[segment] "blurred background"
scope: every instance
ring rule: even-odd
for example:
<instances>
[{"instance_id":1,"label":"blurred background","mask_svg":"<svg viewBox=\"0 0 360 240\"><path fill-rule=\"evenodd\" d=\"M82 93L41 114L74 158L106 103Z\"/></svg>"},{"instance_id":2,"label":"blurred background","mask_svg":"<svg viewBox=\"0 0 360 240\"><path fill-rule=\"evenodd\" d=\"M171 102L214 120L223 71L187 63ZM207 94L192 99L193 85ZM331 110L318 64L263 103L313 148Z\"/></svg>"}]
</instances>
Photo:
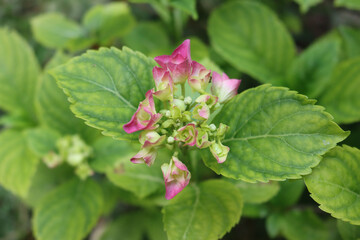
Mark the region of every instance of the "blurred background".
<instances>
[{"instance_id":1,"label":"blurred background","mask_svg":"<svg viewBox=\"0 0 360 240\"><path fill-rule=\"evenodd\" d=\"M207 29L208 20L211 13L222 4L236 0L197 0L196 5L197 17L186 15L180 15L178 23L170 21L160 7L156 5L156 1L122 1L128 3L127 25L114 38L97 41L74 47L65 47L65 51L75 55L80 54L88 49L97 49L101 46L115 46L119 48L126 46L153 57L162 54L170 54L173 48L188 37L192 39L192 56L196 59L201 59L205 56L224 71L232 78L239 78L243 79L240 91L262 84L260 82L241 72L225 61L210 45ZM360 11L334 6L334 1L324 0L304 11L297 2L290 0L258 0L274 11L291 34L296 44L298 53L300 53L315 41L334 30L345 26L360 30ZM0 0L0 25L17 30L33 48L36 55L42 66L46 65L56 51L45 42L41 42L41 35L35 39L31 24L36 24L36 17L44 13L56 12L60 13L71 21L80 24L85 13L94 6L113 2L108 0ZM319 215L321 219L327 219L330 215L319 210L316 203L311 199L302 181L303 180L284 182L279 194L264 206L256 206L248 205L240 223L223 239L269 239L266 229L265 217L271 208L275 213L277 209L311 209ZM33 239L30 220L32 212L18 199L0 186L0 240ZM360 122L340 125L345 130L351 130L351 135L345 140L345 144L360 148ZM348 35L351 41L360 45L360 31L353 35ZM96 234L92 234L88 239L96 240ZM334 233L332 238L337 239L338 235ZM331 224L330 224L326 231L331 231ZM282 236L275 239L284 239Z\"/></svg>"}]
</instances>

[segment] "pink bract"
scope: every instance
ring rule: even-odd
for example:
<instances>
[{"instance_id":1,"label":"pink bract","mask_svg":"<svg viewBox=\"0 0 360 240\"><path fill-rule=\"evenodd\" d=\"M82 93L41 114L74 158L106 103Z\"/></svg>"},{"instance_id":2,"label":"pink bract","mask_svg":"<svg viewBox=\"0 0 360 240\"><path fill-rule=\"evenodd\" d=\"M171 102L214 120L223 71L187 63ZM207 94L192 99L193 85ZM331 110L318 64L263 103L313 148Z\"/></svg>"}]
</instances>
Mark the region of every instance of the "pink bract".
<instances>
[{"instance_id":1,"label":"pink bract","mask_svg":"<svg viewBox=\"0 0 360 240\"><path fill-rule=\"evenodd\" d=\"M216 72L213 72L212 77L212 85L211 90L214 95L218 96L219 103L223 103L229 100L234 97L237 93L238 87L240 86L241 80L235 79L229 79L229 77L224 73L221 75Z\"/></svg>"}]
</instances>

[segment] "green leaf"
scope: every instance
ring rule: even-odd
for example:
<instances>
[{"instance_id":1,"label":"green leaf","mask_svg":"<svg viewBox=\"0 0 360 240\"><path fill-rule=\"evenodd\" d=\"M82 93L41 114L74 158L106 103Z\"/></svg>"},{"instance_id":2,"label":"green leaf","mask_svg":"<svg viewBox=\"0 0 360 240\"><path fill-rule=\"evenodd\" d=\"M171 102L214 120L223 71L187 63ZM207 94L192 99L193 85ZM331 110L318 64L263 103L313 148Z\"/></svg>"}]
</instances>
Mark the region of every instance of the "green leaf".
<instances>
[{"instance_id":1,"label":"green leaf","mask_svg":"<svg viewBox=\"0 0 360 240\"><path fill-rule=\"evenodd\" d=\"M74 169L64 164L51 169L47 167L44 163L39 163L31 183L28 193L26 197L26 203L33 207L36 207L48 193L70 179L74 174Z\"/></svg>"},{"instance_id":2,"label":"green leaf","mask_svg":"<svg viewBox=\"0 0 360 240\"><path fill-rule=\"evenodd\" d=\"M196 0L170 0L169 4L174 7L179 9L192 16L193 19L196 20L198 19L198 15L196 9Z\"/></svg>"},{"instance_id":3,"label":"green leaf","mask_svg":"<svg viewBox=\"0 0 360 240\"><path fill-rule=\"evenodd\" d=\"M360 10L360 2L357 0L335 0L335 6L338 7L344 7L355 10Z\"/></svg>"},{"instance_id":4,"label":"green leaf","mask_svg":"<svg viewBox=\"0 0 360 240\"><path fill-rule=\"evenodd\" d=\"M82 29L80 25L73 21L67 18L60 13L52 12L50 13L45 13L37 16L31 20L31 25L34 37L37 41L46 47L50 48L63 49L68 48L72 50L80 50L75 47L71 46L81 39L84 39L86 36L86 30ZM87 44L87 45L91 45L91 41Z\"/></svg>"},{"instance_id":5,"label":"green leaf","mask_svg":"<svg viewBox=\"0 0 360 240\"><path fill-rule=\"evenodd\" d=\"M337 239L337 236L334 234L335 224L332 219L326 222L315 214L310 210L301 211L297 210L294 210L281 217L280 222L280 232L286 239L291 240L298 240L311 239L324 240Z\"/></svg>"},{"instance_id":6,"label":"green leaf","mask_svg":"<svg viewBox=\"0 0 360 240\"><path fill-rule=\"evenodd\" d=\"M220 180L208 180L197 185L193 184L188 186L177 196L168 203L163 209L164 218L163 219L169 240L187 239L208 240L219 239L235 225L240 219L243 204L242 197L239 190L232 184L226 181Z\"/></svg>"},{"instance_id":7,"label":"green leaf","mask_svg":"<svg viewBox=\"0 0 360 240\"><path fill-rule=\"evenodd\" d=\"M133 49L141 52L147 55L156 56L163 54L165 52L169 52L170 46L170 40L164 28L160 23L152 22L141 22L135 26L133 30L123 38L124 44L129 47Z\"/></svg>"},{"instance_id":8,"label":"green leaf","mask_svg":"<svg viewBox=\"0 0 360 240\"><path fill-rule=\"evenodd\" d=\"M258 204L266 202L276 195L280 189L278 182L260 183L250 183L239 180L229 179L227 180L231 182L241 191L242 194L244 203Z\"/></svg>"},{"instance_id":9,"label":"green leaf","mask_svg":"<svg viewBox=\"0 0 360 240\"><path fill-rule=\"evenodd\" d=\"M49 193L34 210L33 226L36 239L41 240L61 240L65 239L78 240L84 239L85 237L96 223L102 211L103 203L103 198L101 189L97 183L90 179L83 181L77 179L73 179L60 186Z\"/></svg>"},{"instance_id":10,"label":"green leaf","mask_svg":"<svg viewBox=\"0 0 360 240\"><path fill-rule=\"evenodd\" d=\"M122 215L113 222L106 228L104 233L99 240L113 240L117 239L121 236L122 239L131 240L142 240L143 236L147 236L147 239L154 240L167 240L166 236L163 230L161 215L159 212L136 211L138 212L127 213Z\"/></svg>"},{"instance_id":11,"label":"green leaf","mask_svg":"<svg viewBox=\"0 0 360 240\"><path fill-rule=\"evenodd\" d=\"M70 105L65 94L58 86L55 79L49 74L46 72L68 61L70 57L59 51L57 52L46 66L45 71L39 82L39 85L37 89L36 104L37 115L41 124L42 125L55 130L63 134L80 134L85 139L91 142L92 139L98 135L98 131L84 124L82 120L75 117L73 113L69 110Z\"/></svg>"},{"instance_id":12,"label":"green leaf","mask_svg":"<svg viewBox=\"0 0 360 240\"><path fill-rule=\"evenodd\" d=\"M337 227L341 236L343 240L349 240L360 239L360 227L358 226L353 225L349 223L338 220L337 223Z\"/></svg>"},{"instance_id":13,"label":"green leaf","mask_svg":"<svg viewBox=\"0 0 360 240\"><path fill-rule=\"evenodd\" d=\"M136 154L136 151L134 154L124 157L117 159L117 165L115 169L107 170L106 174L109 180L117 186L129 191L133 193L140 198L143 198L157 191L165 188L162 173L158 166L152 166L150 167L144 164L135 164L130 162L130 158Z\"/></svg>"},{"instance_id":14,"label":"green leaf","mask_svg":"<svg viewBox=\"0 0 360 240\"><path fill-rule=\"evenodd\" d=\"M190 37L191 45L191 58L196 61L200 61L206 58L209 59L210 57L210 53L207 45L201 40L197 37ZM212 70L214 70L213 68Z\"/></svg>"},{"instance_id":15,"label":"green leaf","mask_svg":"<svg viewBox=\"0 0 360 240\"><path fill-rule=\"evenodd\" d=\"M347 137L348 133L344 131L332 121L331 115L325 112L323 107L314 105L315 101L282 87L272 87L268 85L263 85L256 88L246 90L227 103L213 121L217 126L220 122L231 126L222 143L231 148L226 161L219 165L216 160L207 150L203 150L203 159L206 165L217 173L230 178L239 179L250 182L275 180L294 179L310 173L312 168L319 163L323 154Z\"/></svg>"},{"instance_id":16,"label":"green leaf","mask_svg":"<svg viewBox=\"0 0 360 240\"><path fill-rule=\"evenodd\" d=\"M327 153L319 166L314 169L313 173L305 178L306 185L313 199L320 204L321 209L329 213L334 217L346 221L348 221L353 224L360 225L360 184L359 186L360 178L359 172L360 170L360 150L358 149L343 145L343 147L337 147Z\"/></svg>"},{"instance_id":17,"label":"green leaf","mask_svg":"<svg viewBox=\"0 0 360 240\"><path fill-rule=\"evenodd\" d=\"M269 212L269 211L268 207L264 204L260 204L244 203L243 209L242 216L248 218L263 218L267 216Z\"/></svg>"},{"instance_id":18,"label":"green leaf","mask_svg":"<svg viewBox=\"0 0 360 240\"><path fill-rule=\"evenodd\" d=\"M103 134L120 139L137 140L137 134L128 134L123 130L122 126L129 121L136 110L140 101L144 100L146 92L154 86L152 74L152 69L156 63L151 59L138 52L133 51L128 48L124 47L122 51L115 48L102 48L97 51L89 51L79 57L74 58L66 64L53 70L52 74L69 97L69 100L72 104L71 109L77 117L84 119L88 125L103 130Z\"/></svg>"},{"instance_id":19,"label":"green leaf","mask_svg":"<svg viewBox=\"0 0 360 240\"><path fill-rule=\"evenodd\" d=\"M99 38L100 45L108 44L112 41L117 37L122 37L131 31L135 24L135 20L127 3L123 2L116 2L103 5L97 5L90 9L85 15L83 19L83 26Z\"/></svg>"},{"instance_id":20,"label":"green leaf","mask_svg":"<svg viewBox=\"0 0 360 240\"><path fill-rule=\"evenodd\" d=\"M210 17L208 29L211 43L218 54L239 70L251 76L264 83L281 84L286 70L288 69L295 55L295 47L290 35L275 14L266 7L259 3L246 1L239 1L225 4L213 12Z\"/></svg>"},{"instance_id":21,"label":"green leaf","mask_svg":"<svg viewBox=\"0 0 360 240\"><path fill-rule=\"evenodd\" d=\"M313 44L300 55L293 63L288 73L287 82L289 88L297 90L301 93L303 93L312 98L316 98L328 87L332 72L338 62L340 53L340 41L333 39L323 39Z\"/></svg>"},{"instance_id":22,"label":"green leaf","mask_svg":"<svg viewBox=\"0 0 360 240\"><path fill-rule=\"evenodd\" d=\"M339 123L350 123L360 121L360 96L358 90L360 87L360 57L341 62L334 70L334 72L327 88L320 97L319 101L321 105L325 106L327 110L333 115L336 122Z\"/></svg>"},{"instance_id":23,"label":"green leaf","mask_svg":"<svg viewBox=\"0 0 360 240\"><path fill-rule=\"evenodd\" d=\"M98 172L104 173L108 171L112 171L119 162L119 161L124 162L129 161L129 159L135 155L139 149L139 145L132 144L128 142L124 141L115 140L111 138L107 137L102 137L95 142L93 146L94 152L94 157L89 163L92 169Z\"/></svg>"},{"instance_id":24,"label":"green leaf","mask_svg":"<svg viewBox=\"0 0 360 240\"><path fill-rule=\"evenodd\" d=\"M17 114L20 112L26 115L28 119L35 121L34 110L34 94L40 69L38 63L33 51L23 38L19 34L14 31L9 30L5 28L0 28L0 104L0 108L8 112Z\"/></svg>"},{"instance_id":25,"label":"green leaf","mask_svg":"<svg viewBox=\"0 0 360 240\"><path fill-rule=\"evenodd\" d=\"M359 46L360 38L360 30L355 28L353 28L346 26L340 26L336 31L336 32L342 41L342 47L344 52L345 58L350 58L360 56L360 44Z\"/></svg>"},{"instance_id":26,"label":"green leaf","mask_svg":"<svg viewBox=\"0 0 360 240\"><path fill-rule=\"evenodd\" d=\"M289 180L281 182L280 183L280 190L276 196L270 200L271 205L275 206L277 208L285 209L289 207L290 207L298 202L304 190L305 186L304 181L301 179L297 180Z\"/></svg>"},{"instance_id":27,"label":"green leaf","mask_svg":"<svg viewBox=\"0 0 360 240\"><path fill-rule=\"evenodd\" d=\"M322 2L322 0L293 0L296 2L300 5L300 8L302 13L306 13L310 8Z\"/></svg>"},{"instance_id":28,"label":"green leaf","mask_svg":"<svg viewBox=\"0 0 360 240\"><path fill-rule=\"evenodd\" d=\"M27 144L26 137L24 133L11 130L3 130L0 134L0 184L7 189L21 197L25 197L27 194L33 178L37 168L38 160L36 156L27 148Z\"/></svg>"},{"instance_id":29,"label":"green leaf","mask_svg":"<svg viewBox=\"0 0 360 240\"><path fill-rule=\"evenodd\" d=\"M279 234L281 226L282 219L280 214L273 213L275 214L271 214L270 216L266 218L266 228L268 235L272 238L274 238Z\"/></svg>"},{"instance_id":30,"label":"green leaf","mask_svg":"<svg viewBox=\"0 0 360 240\"><path fill-rule=\"evenodd\" d=\"M56 149L56 142L61 136L60 134L53 130L52 129L42 128L38 128L30 129L26 131L27 142L29 147L37 156L42 157L46 154Z\"/></svg>"}]
</instances>

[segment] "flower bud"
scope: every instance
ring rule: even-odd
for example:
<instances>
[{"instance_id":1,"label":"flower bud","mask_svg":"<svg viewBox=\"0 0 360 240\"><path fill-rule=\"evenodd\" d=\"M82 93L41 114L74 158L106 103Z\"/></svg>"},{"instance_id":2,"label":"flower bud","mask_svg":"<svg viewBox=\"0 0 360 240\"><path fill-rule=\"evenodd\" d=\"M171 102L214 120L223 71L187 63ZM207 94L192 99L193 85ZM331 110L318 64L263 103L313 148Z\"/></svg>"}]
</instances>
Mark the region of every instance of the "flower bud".
<instances>
[{"instance_id":1,"label":"flower bud","mask_svg":"<svg viewBox=\"0 0 360 240\"><path fill-rule=\"evenodd\" d=\"M224 73L221 75L216 72L213 72L213 77L211 90L214 95L218 96L220 104L226 102L235 96L237 93L238 88L241 82L241 80L235 79L229 79L229 77Z\"/></svg>"},{"instance_id":2,"label":"flower bud","mask_svg":"<svg viewBox=\"0 0 360 240\"><path fill-rule=\"evenodd\" d=\"M211 131L215 131L217 128L215 124L210 124L209 127Z\"/></svg>"},{"instance_id":3,"label":"flower bud","mask_svg":"<svg viewBox=\"0 0 360 240\"><path fill-rule=\"evenodd\" d=\"M216 159L218 163L222 163L226 160L228 153L230 149L229 147L222 145L222 143L220 142L215 142L210 146L210 150L212 154Z\"/></svg>"},{"instance_id":4,"label":"flower bud","mask_svg":"<svg viewBox=\"0 0 360 240\"><path fill-rule=\"evenodd\" d=\"M197 132L196 127L195 129L195 124L190 123L185 126L177 130L177 132L175 136L175 140L180 141L185 143L185 145L183 146L190 145L188 146L193 146L196 144Z\"/></svg>"},{"instance_id":5,"label":"flower bud","mask_svg":"<svg viewBox=\"0 0 360 240\"><path fill-rule=\"evenodd\" d=\"M187 105L191 104L192 102L192 98L189 96L188 96L184 99L184 103Z\"/></svg>"},{"instance_id":6,"label":"flower bud","mask_svg":"<svg viewBox=\"0 0 360 240\"><path fill-rule=\"evenodd\" d=\"M167 138L167 142L170 144L174 143L175 140L174 137L170 136Z\"/></svg>"},{"instance_id":7,"label":"flower bud","mask_svg":"<svg viewBox=\"0 0 360 240\"><path fill-rule=\"evenodd\" d=\"M166 163L161 166L161 171L162 169L165 185L166 191L165 198L169 200L176 196L179 192L181 192L189 183L191 177L191 173L189 172L187 168L177 157L173 156L169 164Z\"/></svg>"},{"instance_id":8,"label":"flower bud","mask_svg":"<svg viewBox=\"0 0 360 240\"><path fill-rule=\"evenodd\" d=\"M202 93L204 93L206 89L210 79L211 70L207 70L204 66L199 63L195 62L197 61L192 61L191 67L192 65L192 70L191 75L188 82L191 88L196 91Z\"/></svg>"}]
</instances>

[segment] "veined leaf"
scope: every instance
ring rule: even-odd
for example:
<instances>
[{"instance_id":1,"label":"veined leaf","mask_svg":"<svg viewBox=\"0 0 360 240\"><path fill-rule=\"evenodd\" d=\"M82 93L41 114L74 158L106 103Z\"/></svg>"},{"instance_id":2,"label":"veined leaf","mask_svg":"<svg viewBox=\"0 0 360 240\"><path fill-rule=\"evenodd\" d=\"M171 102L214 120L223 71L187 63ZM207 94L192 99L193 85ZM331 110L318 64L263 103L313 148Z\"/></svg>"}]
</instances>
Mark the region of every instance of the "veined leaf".
<instances>
[{"instance_id":1,"label":"veined leaf","mask_svg":"<svg viewBox=\"0 0 360 240\"><path fill-rule=\"evenodd\" d=\"M136 52L124 47L122 51L115 48L102 48L97 51L88 51L87 53L73 59L66 64L53 70L52 74L69 97L69 101L72 103L71 109L77 117L84 119L88 125L103 130L103 134L111 136L120 139L137 140L136 134L126 134L122 127L125 123L129 122L136 110L140 101L144 100L146 92L153 87L152 69L155 65L154 61L140 53Z\"/></svg>"},{"instance_id":2,"label":"veined leaf","mask_svg":"<svg viewBox=\"0 0 360 240\"><path fill-rule=\"evenodd\" d=\"M353 224L360 225L360 177L359 173L360 169L360 150L358 149L343 145L343 147L337 147L327 153L319 166L314 169L313 173L305 178L306 185L313 199L320 204L320 208L325 211L332 214L332 216L351 223Z\"/></svg>"},{"instance_id":3,"label":"veined leaf","mask_svg":"<svg viewBox=\"0 0 360 240\"><path fill-rule=\"evenodd\" d=\"M293 0L296 2L300 5L300 8L302 13L306 13L310 8L322 2L322 0Z\"/></svg>"},{"instance_id":4,"label":"veined leaf","mask_svg":"<svg viewBox=\"0 0 360 240\"><path fill-rule=\"evenodd\" d=\"M326 107L328 112L329 112L333 115L336 122L339 123L350 123L355 122L360 120L360 95L358 90L360 89L360 57L357 57L344 61L338 65L335 69L327 88L320 97L319 103Z\"/></svg>"},{"instance_id":5,"label":"veined leaf","mask_svg":"<svg viewBox=\"0 0 360 240\"><path fill-rule=\"evenodd\" d=\"M36 170L38 162L38 158L27 148L27 144L26 137L24 133L11 130L5 130L0 133L0 184L12 192L20 196L21 197L25 197L28 192L31 182Z\"/></svg>"},{"instance_id":6,"label":"veined leaf","mask_svg":"<svg viewBox=\"0 0 360 240\"><path fill-rule=\"evenodd\" d=\"M289 71L287 79L287 84L290 89L295 89L304 94L312 98L318 97L323 90L329 87L332 72L339 60L340 50L340 41L330 38L328 39L323 39L312 45L301 54L293 63Z\"/></svg>"},{"instance_id":7,"label":"veined leaf","mask_svg":"<svg viewBox=\"0 0 360 240\"><path fill-rule=\"evenodd\" d=\"M234 226L239 220L241 215L243 203L240 191L232 184L226 181L220 180L210 180L196 185L189 185L167 205L163 209L164 218L163 219L169 240L197 239L198 240L216 240L220 238Z\"/></svg>"},{"instance_id":8,"label":"veined leaf","mask_svg":"<svg viewBox=\"0 0 360 240\"><path fill-rule=\"evenodd\" d=\"M70 105L67 100L67 98L62 89L58 87L55 79L47 72L56 67L67 62L71 58L60 51L58 51L46 66L45 71L39 82L39 85L37 89L36 104L37 115L39 119L39 121L42 125L55 130L63 134L79 134L89 142L99 134L98 131L85 125L81 119L76 118L70 110Z\"/></svg>"},{"instance_id":9,"label":"veined leaf","mask_svg":"<svg viewBox=\"0 0 360 240\"><path fill-rule=\"evenodd\" d=\"M39 204L34 211L33 225L35 235L38 240L62 240L64 239L79 240L83 239L90 231L97 221L103 209L103 198L101 189L96 182L90 179L83 181L78 179L74 179L67 182L50 192Z\"/></svg>"},{"instance_id":10,"label":"veined leaf","mask_svg":"<svg viewBox=\"0 0 360 240\"><path fill-rule=\"evenodd\" d=\"M349 240L360 239L360 226L353 225L347 222L344 222L340 220L338 220L337 223L337 227L341 236L342 239L345 240Z\"/></svg>"},{"instance_id":11,"label":"veined leaf","mask_svg":"<svg viewBox=\"0 0 360 240\"><path fill-rule=\"evenodd\" d=\"M231 182L241 191L243 197L244 203L258 204L266 202L276 195L280 189L278 182L260 183L250 183L239 180L229 179L227 180Z\"/></svg>"},{"instance_id":12,"label":"veined leaf","mask_svg":"<svg viewBox=\"0 0 360 240\"><path fill-rule=\"evenodd\" d=\"M97 5L90 9L85 15L83 19L83 24L88 30L92 32L97 36L99 40L101 45L108 44L117 37L121 37L125 35L131 31L135 24L135 20L127 3L123 2L115 2L104 5Z\"/></svg>"},{"instance_id":13,"label":"veined leaf","mask_svg":"<svg viewBox=\"0 0 360 240\"><path fill-rule=\"evenodd\" d=\"M259 3L247 1L238 1L225 4L214 11L210 17L208 29L210 38L212 45L218 54L239 70L248 74L260 81L265 83L280 84L282 83L285 72L289 67L295 55L295 47L290 35L280 21L273 12L266 7Z\"/></svg>"},{"instance_id":14,"label":"veined leaf","mask_svg":"<svg viewBox=\"0 0 360 240\"><path fill-rule=\"evenodd\" d=\"M345 7L350 9L359 10L360 10L360 2L357 0L335 0L335 6L340 7Z\"/></svg>"},{"instance_id":15,"label":"veined leaf","mask_svg":"<svg viewBox=\"0 0 360 240\"><path fill-rule=\"evenodd\" d=\"M315 101L282 87L272 87L268 85L263 85L256 88L246 90L227 103L213 121L215 124L224 123L231 127L222 143L231 148L226 161L221 164L217 163L216 159L210 155L208 151L203 151L203 157L205 164L217 173L227 177L252 182L260 181L265 182L273 180L296 179L311 172L311 168L315 167L320 161L323 154L347 137L348 133L343 131L332 119L331 115L325 112L323 107L314 105Z\"/></svg>"},{"instance_id":16,"label":"veined leaf","mask_svg":"<svg viewBox=\"0 0 360 240\"><path fill-rule=\"evenodd\" d=\"M32 50L22 37L15 32L5 28L0 28L0 108L10 113L18 113L20 112L26 115L29 120L35 121L34 110L34 94L37 83L37 79L39 74L39 66L36 58Z\"/></svg>"}]
</instances>

